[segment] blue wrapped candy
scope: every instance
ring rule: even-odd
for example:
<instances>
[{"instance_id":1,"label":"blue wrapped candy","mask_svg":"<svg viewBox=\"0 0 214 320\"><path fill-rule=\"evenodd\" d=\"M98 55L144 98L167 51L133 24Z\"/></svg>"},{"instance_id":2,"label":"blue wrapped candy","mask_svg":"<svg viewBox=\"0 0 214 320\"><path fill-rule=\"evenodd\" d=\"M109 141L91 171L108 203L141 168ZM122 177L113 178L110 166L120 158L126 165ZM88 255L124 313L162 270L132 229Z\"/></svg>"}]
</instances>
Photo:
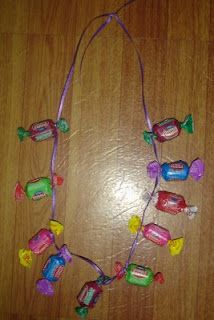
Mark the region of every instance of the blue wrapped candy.
<instances>
[{"instance_id":1,"label":"blue wrapped candy","mask_svg":"<svg viewBox=\"0 0 214 320\"><path fill-rule=\"evenodd\" d=\"M65 262L64 258L63 258L58 254L56 255L54 255L50 256L44 267L42 271L44 278L52 282L56 282L60 277L64 270Z\"/></svg>"},{"instance_id":2,"label":"blue wrapped candy","mask_svg":"<svg viewBox=\"0 0 214 320\"><path fill-rule=\"evenodd\" d=\"M52 296L54 293L54 288L52 284L52 282L54 282L58 281L62 274L64 270L66 263L71 263L72 261L72 256L68 249L66 245L63 245L59 250L57 254L55 255L50 256L44 266L42 271L43 279L39 279L36 284L37 288L37 289L41 294L46 295Z\"/></svg>"},{"instance_id":3,"label":"blue wrapped candy","mask_svg":"<svg viewBox=\"0 0 214 320\"><path fill-rule=\"evenodd\" d=\"M195 180L197 181L203 177L204 173L204 163L198 158L194 160L193 160L190 166L184 161L182 160L175 161L175 162L159 164L157 161L150 162L147 167L147 172L149 177L154 179L155 178L159 176L162 176L165 181L181 180L185 180L190 176Z\"/></svg>"}]
</instances>

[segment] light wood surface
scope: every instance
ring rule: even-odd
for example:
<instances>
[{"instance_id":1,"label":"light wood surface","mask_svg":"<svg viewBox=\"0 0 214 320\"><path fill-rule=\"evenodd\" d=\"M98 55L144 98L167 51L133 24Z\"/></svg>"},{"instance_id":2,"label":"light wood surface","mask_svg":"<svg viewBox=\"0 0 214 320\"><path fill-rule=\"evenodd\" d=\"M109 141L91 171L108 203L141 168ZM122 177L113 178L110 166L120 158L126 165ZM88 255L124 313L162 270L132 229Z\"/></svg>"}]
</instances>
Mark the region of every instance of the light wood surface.
<instances>
[{"instance_id":1,"label":"light wood surface","mask_svg":"<svg viewBox=\"0 0 214 320\"><path fill-rule=\"evenodd\" d=\"M157 122L167 117L174 117L181 121L191 111L195 121L195 135L188 135L183 132L179 138L158 146L162 161L185 160L190 162L198 156L205 160L206 176L198 183L191 179L182 183L161 183L161 188L183 194L189 203L197 205L200 211L193 222L183 215L173 217L158 211L150 205L146 215L146 222L154 221L168 228L174 238L185 236L185 248L180 256L170 257L167 248L158 248L146 239L140 242L133 262L149 265L155 272L162 271L165 277L164 285L152 285L146 289L128 285L124 279L105 288L104 293L94 310L90 311L88 319L111 320L210 320L214 319L213 291L214 283L213 182L214 124L214 0L137 0L133 4L121 11L120 16L132 35L143 58L145 66L145 94L152 121ZM0 208L1 227L0 238L1 257L0 262L0 319L33 320L78 319L73 310L77 305L76 296L85 282L96 279L96 273L86 264L75 258L72 265L66 268L61 281L55 284L56 293L53 298L40 296L35 289L35 282L40 276L41 268L53 249L34 259L33 267L28 271L20 266L17 253L40 228L48 226L51 202L48 198L35 203L26 199L22 202L16 203L13 196L14 185L18 179L23 185L31 178L49 175L49 163L52 146L52 140L36 144L29 139L20 144L16 135L17 126L29 127L31 123L48 118L56 119L57 105L78 39L84 26L96 15L113 11L123 4L123 0L0 0L0 62L1 158L0 175L1 179ZM93 259L102 267L106 274L112 274L115 261L125 262L133 239L127 228L128 221L131 215L141 213L146 202L141 198L153 185L146 174L146 164L154 158L151 148L139 136L146 126L141 108L141 91L140 74L136 54L127 39L113 21L95 40L88 50L81 75L77 64L73 86L68 95L63 115L71 123L71 132L67 135L60 134L60 145L57 160L57 173L64 176L66 183L57 191L57 206L58 218L65 226L64 234L57 239L58 244L67 243L72 251ZM81 52L90 36L100 23L96 22L87 33Z\"/></svg>"}]
</instances>

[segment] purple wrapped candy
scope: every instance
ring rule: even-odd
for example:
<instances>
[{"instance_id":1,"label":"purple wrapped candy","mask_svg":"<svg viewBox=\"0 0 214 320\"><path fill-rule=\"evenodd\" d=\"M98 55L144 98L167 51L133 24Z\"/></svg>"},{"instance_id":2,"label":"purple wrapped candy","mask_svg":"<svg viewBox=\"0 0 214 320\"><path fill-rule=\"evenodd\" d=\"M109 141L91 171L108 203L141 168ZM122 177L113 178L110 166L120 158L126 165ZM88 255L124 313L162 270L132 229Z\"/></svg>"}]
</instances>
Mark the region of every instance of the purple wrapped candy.
<instances>
[{"instance_id":1,"label":"purple wrapped candy","mask_svg":"<svg viewBox=\"0 0 214 320\"><path fill-rule=\"evenodd\" d=\"M188 166L188 165L185 161L179 160L175 162L159 164L157 161L150 162L147 167L147 172L149 177L154 179L155 178L159 176L162 176L166 181L179 180L185 180L190 176L195 180L197 181L203 177L205 168L203 162L198 158L194 160L193 160L190 166Z\"/></svg>"},{"instance_id":2,"label":"purple wrapped candy","mask_svg":"<svg viewBox=\"0 0 214 320\"><path fill-rule=\"evenodd\" d=\"M49 281L46 279L39 279L36 284L37 289L41 294L49 296L53 296L54 294L54 288L50 281Z\"/></svg>"}]
</instances>

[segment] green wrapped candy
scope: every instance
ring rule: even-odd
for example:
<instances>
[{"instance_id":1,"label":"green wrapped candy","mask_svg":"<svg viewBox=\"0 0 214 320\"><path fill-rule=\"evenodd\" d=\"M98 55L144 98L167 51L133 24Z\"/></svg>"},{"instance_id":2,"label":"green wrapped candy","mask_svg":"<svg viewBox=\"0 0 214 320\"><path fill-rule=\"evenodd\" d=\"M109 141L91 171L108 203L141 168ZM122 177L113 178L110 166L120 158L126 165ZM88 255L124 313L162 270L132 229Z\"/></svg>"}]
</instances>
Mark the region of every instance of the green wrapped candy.
<instances>
[{"instance_id":1,"label":"green wrapped candy","mask_svg":"<svg viewBox=\"0 0 214 320\"><path fill-rule=\"evenodd\" d=\"M30 181L26 184L25 188L25 192L27 196L29 199L38 200L46 196L51 197L52 195L52 190L51 179L47 177L42 177Z\"/></svg>"},{"instance_id":2,"label":"green wrapped candy","mask_svg":"<svg viewBox=\"0 0 214 320\"><path fill-rule=\"evenodd\" d=\"M133 264L129 264L128 269L127 267L126 281L130 284L136 285L144 287L148 287L153 281L154 278L154 274L150 268L142 266L132 263Z\"/></svg>"},{"instance_id":3,"label":"green wrapped candy","mask_svg":"<svg viewBox=\"0 0 214 320\"><path fill-rule=\"evenodd\" d=\"M52 195L52 183L51 178L45 177L41 177L28 181L23 189L22 185L18 182L16 185L15 192L15 196L16 200L23 200L25 194L29 199L35 200L39 200L43 198L44 197L51 197ZM54 179L53 184L56 185L60 186L63 182L63 178L59 176L55 175L54 174Z\"/></svg>"}]
</instances>

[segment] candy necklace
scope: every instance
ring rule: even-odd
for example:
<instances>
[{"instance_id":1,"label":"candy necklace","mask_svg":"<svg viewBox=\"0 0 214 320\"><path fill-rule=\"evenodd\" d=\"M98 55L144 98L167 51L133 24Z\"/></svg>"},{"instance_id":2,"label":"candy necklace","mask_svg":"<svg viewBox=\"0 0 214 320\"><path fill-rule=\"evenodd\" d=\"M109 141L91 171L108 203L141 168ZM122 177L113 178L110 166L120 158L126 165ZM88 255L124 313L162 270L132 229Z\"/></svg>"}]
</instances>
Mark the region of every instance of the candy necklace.
<instances>
[{"instance_id":1,"label":"candy necklace","mask_svg":"<svg viewBox=\"0 0 214 320\"><path fill-rule=\"evenodd\" d=\"M115 279L119 280L125 277L127 282L131 284L146 287L154 281L161 283L165 282L161 272L154 274L149 267L131 262L137 246L140 235L160 246L167 246L172 256L179 254L182 250L184 241L182 237L177 239L172 239L169 231L161 226L151 223L144 225L144 217L149 204L153 203L158 210L175 215L184 211L191 219L198 210L195 206L188 206L182 196L166 191L156 191L161 175L166 181L177 180L186 180L188 176L192 176L195 180L199 180L204 174L204 163L199 159L194 160L190 166L185 162L181 160L171 163L160 164L155 140L163 142L173 139L179 135L182 129L193 134L194 128L192 115L188 115L182 123L171 117L152 126L144 96L144 69L142 60L139 52L128 30L117 14L124 8L136 0L130 0L113 13L107 13L96 17L90 21L83 31L78 42L73 59L60 99L56 121L49 119L32 124L27 131L20 126L17 133L21 142L28 137L36 143L50 138L54 140L50 166L50 177L41 177L28 181L24 188L18 182L15 189L15 200L23 200L25 195L30 199L36 201L46 197L52 197L52 204L51 217L49 221L49 228L42 228L28 241L28 249L19 249L19 255L20 263L25 267L31 267L33 260L33 255L40 255L51 246L55 246L56 254L49 257L42 270L42 278L37 281L36 286L38 291L42 294L52 296L54 292L54 282L58 281L62 274L66 265L72 263L74 256L88 263L98 274L98 278L93 281L86 282L77 297L79 305L76 309L77 314L82 318L87 316L89 309L94 307L103 291L103 286L111 284ZM146 142L152 145L155 157L154 161L147 166L148 175L155 180L153 188L149 195L141 217L133 216L129 221L129 230L136 235L131 247L128 257L124 264L120 262L115 262L115 274L111 277L107 276L97 264L88 258L71 252L65 244L59 248L55 239L65 228L56 218L56 186L62 185L64 179L56 174L55 167L58 145L58 132L68 133L69 126L66 120L62 118L65 99L72 81L79 49L86 32L93 22L105 18L105 20L93 34L84 51L81 61L80 70L82 67L83 61L88 48L99 33L101 33L113 19L123 31L133 46L140 66L142 90L142 108L147 126L149 131L142 134Z\"/></svg>"}]
</instances>

